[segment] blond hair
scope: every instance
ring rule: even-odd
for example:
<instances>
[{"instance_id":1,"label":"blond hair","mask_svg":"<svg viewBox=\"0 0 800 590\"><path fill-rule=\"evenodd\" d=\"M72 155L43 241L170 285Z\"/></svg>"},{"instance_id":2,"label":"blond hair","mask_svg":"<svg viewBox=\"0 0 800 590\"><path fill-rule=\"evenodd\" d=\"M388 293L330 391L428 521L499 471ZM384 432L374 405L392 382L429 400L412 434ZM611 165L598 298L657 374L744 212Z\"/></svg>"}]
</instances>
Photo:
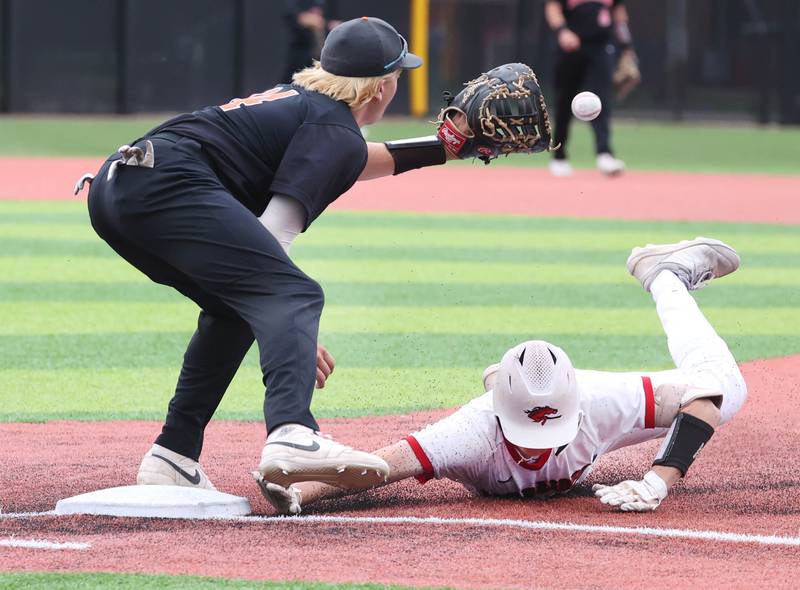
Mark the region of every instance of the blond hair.
<instances>
[{"instance_id":1,"label":"blond hair","mask_svg":"<svg viewBox=\"0 0 800 590\"><path fill-rule=\"evenodd\" d=\"M378 94L381 82L393 76L396 72L374 77L348 77L331 74L322 68L319 62L315 60L313 65L295 73L292 78L292 82L308 90L314 91L344 102L351 108L357 108L367 103Z\"/></svg>"}]
</instances>

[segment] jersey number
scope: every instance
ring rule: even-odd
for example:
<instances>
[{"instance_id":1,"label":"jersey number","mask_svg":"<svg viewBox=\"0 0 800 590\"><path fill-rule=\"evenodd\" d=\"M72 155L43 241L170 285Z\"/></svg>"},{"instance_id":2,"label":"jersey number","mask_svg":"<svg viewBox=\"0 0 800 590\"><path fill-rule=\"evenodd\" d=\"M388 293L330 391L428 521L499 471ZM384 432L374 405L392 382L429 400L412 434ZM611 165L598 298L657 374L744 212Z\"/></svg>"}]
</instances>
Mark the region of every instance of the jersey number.
<instances>
[{"instance_id":1,"label":"jersey number","mask_svg":"<svg viewBox=\"0 0 800 590\"><path fill-rule=\"evenodd\" d=\"M242 105L246 106L250 106L298 95L297 91L293 89L285 90L281 90L277 87L264 92L254 94L244 99L236 98L225 104L220 106L221 110L226 111L234 110Z\"/></svg>"}]
</instances>

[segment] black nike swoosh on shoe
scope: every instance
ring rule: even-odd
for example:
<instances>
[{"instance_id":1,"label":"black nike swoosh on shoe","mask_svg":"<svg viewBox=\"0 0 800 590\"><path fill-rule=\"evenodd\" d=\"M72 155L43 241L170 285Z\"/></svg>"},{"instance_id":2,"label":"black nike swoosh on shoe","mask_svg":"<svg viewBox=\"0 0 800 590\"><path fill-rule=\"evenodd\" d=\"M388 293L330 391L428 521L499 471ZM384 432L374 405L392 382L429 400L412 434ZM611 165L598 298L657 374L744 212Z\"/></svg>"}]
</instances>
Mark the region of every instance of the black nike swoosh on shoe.
<instances>
[{"instance_id":1,"label":"black nike swoosh on shoe","mask_svg":"<svg viewBox=\"0 0 800 590\"><path fill-rule=\"evenodd\" d=\"M513 478L513 476L509 476L508 479L504 480L497 480L497 482L502 484L510 482Z\"/></svg>"},{"instance_id":2,"label":"black nike swoosh on shoe","mask_svg":"<svg viewBox=\"0 0 800 590\"><path fill-rule=\"evenodd\" d=\"M280 445L285 446L296 449L310 452L314 452L320 449L320 446L318 442L314 441L309 445L303 445L295 443L286 442L280 441L275 441L273 442L268 442L267 445Z\"/></svg>"},{"instance_id":3,"label":"black nike swoosh on shoe","mask_svg":"<svg viewBox=\"0 0 800 590\"><path fill-rule=\"evenodd\" d=\"M167 458L157 454L152 454L151 456L158 458L162 460L172 467L183 477L188 481L194 485L198 485L201 480L201 476L199 470L195 469L194 475L191 475L176 464Z\"/></svg>"}]
</instances>

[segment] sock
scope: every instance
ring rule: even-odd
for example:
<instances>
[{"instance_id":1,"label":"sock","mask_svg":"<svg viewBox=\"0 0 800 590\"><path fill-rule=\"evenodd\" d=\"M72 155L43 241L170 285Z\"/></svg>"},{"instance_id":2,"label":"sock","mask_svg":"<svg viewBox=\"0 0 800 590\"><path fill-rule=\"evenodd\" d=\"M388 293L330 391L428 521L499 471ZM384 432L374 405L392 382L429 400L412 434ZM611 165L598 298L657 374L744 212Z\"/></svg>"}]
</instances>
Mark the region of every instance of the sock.
<instances>
[{"instance_id":1,"label":"sock","mask_svg":"<svg viewBox=\"0 0 800 590\"><path fill-rule=\"evenodd\" d=\"M656 277L650 285L650 291L654 300L657 300L662 293L677 290L686 290L686 285L675 273L669 270L662 270Z\"/></svg>"}]
</instances>

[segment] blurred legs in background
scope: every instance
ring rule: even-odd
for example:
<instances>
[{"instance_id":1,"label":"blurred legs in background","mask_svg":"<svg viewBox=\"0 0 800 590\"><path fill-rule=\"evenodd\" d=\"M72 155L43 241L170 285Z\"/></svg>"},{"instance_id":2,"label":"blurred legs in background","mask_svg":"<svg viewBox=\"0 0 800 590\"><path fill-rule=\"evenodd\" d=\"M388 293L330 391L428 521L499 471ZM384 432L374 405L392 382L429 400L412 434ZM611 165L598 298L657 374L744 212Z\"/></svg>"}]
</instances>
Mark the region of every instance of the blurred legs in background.
<instances>
[{"instance_id":1,"label":"blurred legs in background","mask_svg":"<svg viewBox=\"0 0 800 590\"><path fill-rule=\"evenodd\" d=\"M549 167L552 174L559 177L570 176L572 172L566 148L569 136L569 127L572 119L571 102L574 96L581 91L587 90L596 93L603 103L603 109L598 117L591 122L595 138L595 149L598 169L606 175L616 175L624 170L624 162L614 157L610 144L611 84L614 62L614 53L613 46L609 44L596 45L584 44L579 50L570 52L558 51L555 69L555 79L556 95L554 142L561 145L555 152Z\"/></svg>"}]
</instances>

